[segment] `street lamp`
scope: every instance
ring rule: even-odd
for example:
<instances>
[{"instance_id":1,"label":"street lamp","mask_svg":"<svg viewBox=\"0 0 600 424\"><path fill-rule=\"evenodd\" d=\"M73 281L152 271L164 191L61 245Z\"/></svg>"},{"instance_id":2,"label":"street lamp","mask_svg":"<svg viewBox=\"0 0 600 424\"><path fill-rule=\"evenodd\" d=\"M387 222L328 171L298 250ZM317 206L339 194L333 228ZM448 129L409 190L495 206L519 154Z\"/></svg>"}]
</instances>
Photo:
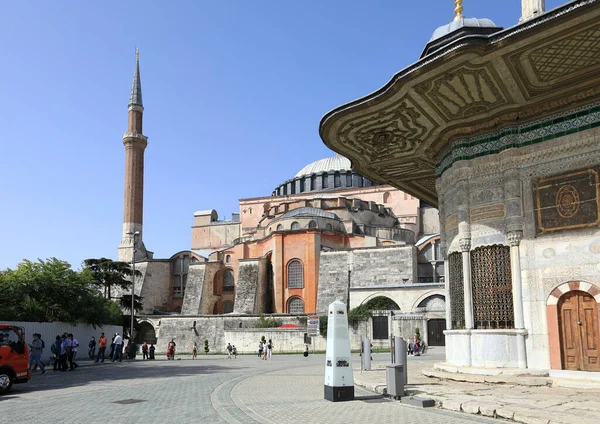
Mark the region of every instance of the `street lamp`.
<instances>
[{"instance_id":1,"label":"street lamp","mask_svg":"<svg viewBox=\"0 0 600 424\"><path fill-rule=\"evenodd\" d=\"M135 263L136 241L136 236L139 236L139 231L126 233L133 236L132 262L132 282L131 305L131 319L130 334L130 338L129 342L130 348L132 348L133 342L132 337L133 339L134 325L134 305L135 307L134 299L135 277Z\"/></svg>"}]
</instances>

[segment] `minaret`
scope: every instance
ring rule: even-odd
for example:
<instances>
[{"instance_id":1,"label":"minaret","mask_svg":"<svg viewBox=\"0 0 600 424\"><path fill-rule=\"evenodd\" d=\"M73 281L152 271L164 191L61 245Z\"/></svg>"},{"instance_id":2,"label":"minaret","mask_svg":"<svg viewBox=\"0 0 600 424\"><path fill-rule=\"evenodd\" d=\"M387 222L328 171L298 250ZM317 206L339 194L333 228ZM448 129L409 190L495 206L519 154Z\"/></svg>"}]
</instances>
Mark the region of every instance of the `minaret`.
<instances>
[{"instance_id":1,"label":"minaret","mask_svg":"<svg viewBox=\"0 0 600 424\"><path fill-rule=\"evenodd\" d=\"M136 64L128 109L128 128L123 137L123 143L125 147L125 177L124 200L124 214L122 239L118 249L118 260L127 262L131 261L135 241L135 260L142 260L151 258L151 253L147 251L143 243L143 234L142 230L143 216L144 162L144 152L147 145L147 137L142 134L142 123L143 109L141 83L139 67L139 53L136 48Z\"/></svg>"}]
</instances>

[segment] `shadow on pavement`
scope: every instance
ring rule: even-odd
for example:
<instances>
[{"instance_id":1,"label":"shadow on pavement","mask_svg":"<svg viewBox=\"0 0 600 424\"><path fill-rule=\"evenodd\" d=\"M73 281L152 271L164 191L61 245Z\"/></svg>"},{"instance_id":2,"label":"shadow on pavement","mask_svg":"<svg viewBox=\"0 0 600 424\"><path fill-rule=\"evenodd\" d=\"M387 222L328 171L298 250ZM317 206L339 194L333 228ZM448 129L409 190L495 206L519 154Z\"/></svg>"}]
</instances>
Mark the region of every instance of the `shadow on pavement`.
<instances>
[{"instance_id":1,"label":"shadow on pavement","mask_svg":"<svg viewBox=\"0 0 600 424\"><path fill-rule=\"evenodd\" d=\"M18 398L20 394L52 390L68 387L86 386L95 382L108 381L151 379L155 380L164 377L182 377L206 374L237 372L246 367L237 367L233 368L216 365L184 365L185 362L175 361L159 361L153 362L143 361L129 362L125 361L121 363L114 363L108 362L81 366L73 371L53 371L49 367L46 374L42 375L38 372L34 372L31 381L25 384L18 384L13 386L12 390L8 395L0 396L0 401Z\"/></svg>"}]
</instances>

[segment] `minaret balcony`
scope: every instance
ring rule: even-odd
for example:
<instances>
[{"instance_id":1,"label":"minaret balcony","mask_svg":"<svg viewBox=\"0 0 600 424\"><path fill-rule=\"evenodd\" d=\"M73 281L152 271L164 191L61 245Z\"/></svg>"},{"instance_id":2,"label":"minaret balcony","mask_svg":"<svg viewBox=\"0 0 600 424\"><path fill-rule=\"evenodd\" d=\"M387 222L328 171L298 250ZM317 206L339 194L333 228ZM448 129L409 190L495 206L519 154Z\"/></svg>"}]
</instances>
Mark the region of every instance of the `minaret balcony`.
<instances>
[{"instance_id":1,"label":"minaret balcony","mask_svg":"<svg viewBox=\"0 0 600 424\"><path fill-rule=\"evenodd\" d=\"M148 137L136 131L128 131L123 133L123 140L131 139L135 139L142 140L147 143Z\"/></svg>"}]
</instances>

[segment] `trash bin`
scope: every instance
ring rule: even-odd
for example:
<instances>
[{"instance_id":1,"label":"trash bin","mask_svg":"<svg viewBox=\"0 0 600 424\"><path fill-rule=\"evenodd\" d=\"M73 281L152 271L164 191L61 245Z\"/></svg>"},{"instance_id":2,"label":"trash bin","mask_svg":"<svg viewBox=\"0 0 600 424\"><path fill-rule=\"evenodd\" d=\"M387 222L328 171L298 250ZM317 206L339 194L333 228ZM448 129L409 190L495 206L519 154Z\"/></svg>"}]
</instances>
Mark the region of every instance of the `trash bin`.
<instances>
[{"instance_id":1,"label":"trash bin","mask_svg":"<svg viewBox=\"0 0 600 424\"><path fill-rule=\"evenodd\" d=\"M405 378L404 374L405 370L403 364L390 364L386 366L386 372L387 394L395 398L404 396L404 384Z\"/></svg>"}]
</instances>

